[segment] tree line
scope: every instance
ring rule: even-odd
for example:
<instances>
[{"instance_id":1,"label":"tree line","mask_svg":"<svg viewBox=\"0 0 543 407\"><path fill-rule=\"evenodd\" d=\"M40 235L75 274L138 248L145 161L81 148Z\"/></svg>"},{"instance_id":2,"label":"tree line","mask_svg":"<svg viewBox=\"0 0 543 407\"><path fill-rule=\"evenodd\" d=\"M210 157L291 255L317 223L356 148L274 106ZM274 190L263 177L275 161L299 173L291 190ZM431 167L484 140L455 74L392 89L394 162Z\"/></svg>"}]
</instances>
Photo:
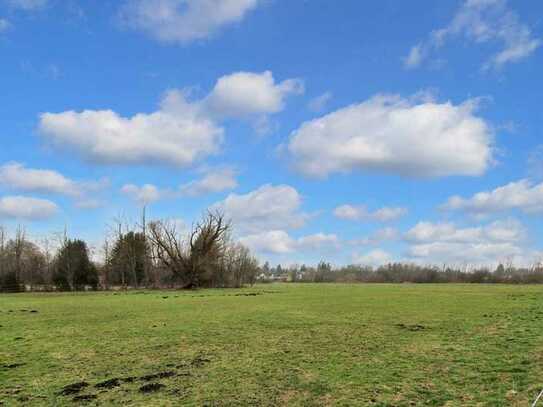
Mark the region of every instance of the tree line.
<instances>
[{"instance_id":1,"label":"tree line","mask_svg":"<svg viewBox=\"0 0 543 407\"><path fill-rule=\"evenodd\" d=\"M320 262L317 266L293 265L284 268L280 264L272 268L267 262L261 268L260 281L264 282L283 281L287 282L314 283L493 283L516 284L543 284L543 263L539 262L530 267L516 267L512 264L499 264L496 268L484 267L460 267L421 265L406 263L392 263L377 267L362 265L348 265L334 268L330 263Z\"/></svg>"},{"instance_id":2,"label":"tree line","mask_svg":"<svg viewBox=\"0 0 543 407\"><path fill-rule=\"evenodd\" d=\"M30 240L22 227L18 227L13 236L8 236L4 228L0 227L0 292L14 292L32 290L42 290L75 291L82 290L142 288L190 288L239 287L256 282L260 269L258 261L245 246L235 242L231 237L232 227L221 212L208 212L188 231L179 230L176 222L164 220L154 221L147 224L144 215L142 225L131 225L116 219L113 236L105 241L103 248L103 262L92 262L91 250L85 241L68 237L66 232L52 239L43 239L39 244Z\"/></svg>"},{"instance_id":3,"label":"tree line","mask_svg":"<svg viewBox=\"0 0 543 407\"><path fill-rule=\"evenodd\" d=\"M538 284L543 283L543 264L539 263L529 267L516 267L511 264L499 264L496 268L482 267L469 268L428 266L404 263L392 263L378 267L363 265L350 265L335 267L324 261L315 266L298 265L270 267L267 262L261 266L248 248L232 240L232 226L221 212L207 212L189 231L181 230L175 221L160 220L147 223L144 215L140 225L132 225L117 219L108 238L103 244L103 259L99 263L92 260L91 250L85 241L68 237L66 232L34 243L27 236L23 227L18 227L11 237L0 225L0 291L11 292L34 290L51 290L66 291L141 288L187 288L240 287L257 282L368 283L487 283Z\"/></svg>"}]
</instances>

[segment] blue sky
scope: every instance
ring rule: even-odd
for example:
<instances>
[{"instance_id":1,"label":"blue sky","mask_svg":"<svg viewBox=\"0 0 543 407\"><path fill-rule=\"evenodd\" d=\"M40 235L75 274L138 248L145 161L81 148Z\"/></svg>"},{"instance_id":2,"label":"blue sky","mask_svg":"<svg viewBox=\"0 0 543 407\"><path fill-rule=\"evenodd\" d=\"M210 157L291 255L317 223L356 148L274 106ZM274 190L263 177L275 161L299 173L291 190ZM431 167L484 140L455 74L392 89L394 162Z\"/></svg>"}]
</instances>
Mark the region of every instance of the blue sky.
<instances>
[{"instance_id":1,"label":"blue sky","mask_svg":"<svg viewBox=\"0 0 543 407\"><path fill-rule=\"evenodd\" d=\"M440 264L471 265L510 261L529 265L543 256L543 165L541 105L543 53L543 3L525 0L384 1L378 2L311 0L130 0L122 1L0 0L0 140L0 222L10 230L23 223L35 238L67 228L71 236L85 238L98 250L111 221L119 215L135 222L144 202L152 218L176 218L189 225L207 208L220 208L234 221L235 237L253 249L263 261L312 264L324 258L338 265L353 262L376 264L397 260Z\"/></svg>"}]
</instances>

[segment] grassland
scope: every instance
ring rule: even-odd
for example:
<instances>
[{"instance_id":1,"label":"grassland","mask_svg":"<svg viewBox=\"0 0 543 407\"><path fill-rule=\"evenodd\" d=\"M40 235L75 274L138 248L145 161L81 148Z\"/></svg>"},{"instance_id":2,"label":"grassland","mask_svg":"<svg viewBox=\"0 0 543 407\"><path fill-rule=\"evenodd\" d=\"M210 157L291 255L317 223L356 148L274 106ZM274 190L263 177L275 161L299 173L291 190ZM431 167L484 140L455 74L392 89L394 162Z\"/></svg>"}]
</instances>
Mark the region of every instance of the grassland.
<instances>
[{"instance_id":1,"label":"grassland","mask_svg":"<svg viewBox=\"0 0 543 407\"><path fill-rule=\"evenodd\" d=\"M87 405L172 406L176 405L219 406L320 406L334 405L353 406L527 406L543 386L543 286L462 285L298 285L276 284L237 290L223 290L73 294L24 294L0 296L0 400L6 405L76 405L84 403L72 398L91 395ZM59 394L65 386L86 381L87 386L66 395ZM148 394L141 391L141 387L154 382L165 386L147 386Z\"/></svg>"}]
</instances>

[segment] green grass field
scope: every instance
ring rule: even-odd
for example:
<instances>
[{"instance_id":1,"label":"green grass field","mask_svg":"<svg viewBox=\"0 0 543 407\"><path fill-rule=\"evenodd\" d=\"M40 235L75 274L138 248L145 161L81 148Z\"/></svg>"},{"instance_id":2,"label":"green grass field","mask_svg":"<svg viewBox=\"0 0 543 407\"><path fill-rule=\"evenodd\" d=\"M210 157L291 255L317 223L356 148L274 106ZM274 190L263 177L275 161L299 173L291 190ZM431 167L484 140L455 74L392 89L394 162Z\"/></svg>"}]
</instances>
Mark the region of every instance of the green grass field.
<instances>
[{"instance_id":1,"label":"green grass field","mask_svg":"<svg viewBox=\"0 0 543 407\"><path fill-rule=\"evenodd\" d=\"M543 387L543 286L437 285L317 285L275 284L237 290L224 290L70 294L25 294L0 296L0 400L5 405L78 405L89 395L86 405L197 406L325 406L332 405L355 406L527 406ZM60 394L65 386L84 381L87 386L66 395Z\"/></svg>"}]
</instances>

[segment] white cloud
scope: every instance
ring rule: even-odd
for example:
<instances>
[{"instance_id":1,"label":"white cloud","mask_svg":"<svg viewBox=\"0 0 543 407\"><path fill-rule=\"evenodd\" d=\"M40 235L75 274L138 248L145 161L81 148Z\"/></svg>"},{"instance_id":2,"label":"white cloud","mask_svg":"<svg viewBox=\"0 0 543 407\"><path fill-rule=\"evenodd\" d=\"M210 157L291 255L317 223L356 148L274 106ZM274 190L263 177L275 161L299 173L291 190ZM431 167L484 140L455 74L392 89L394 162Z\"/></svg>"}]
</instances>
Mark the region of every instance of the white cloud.
<instances>
[{"instance_id":1,"label":"white cloud","mask_svg":"<svg viewBox=\"0 0 543 407\"><path fill-rule=\"evenodd\" d=\"M86 185L72 180L64 176L57 171L41 169L33 169L25 167L22 163L12 162L0 167L0 184L14 189L26 192L35 192L59 194L78 197L82 195Z\"/></svg>"},{"instance_id":2,"label":"white cloud","mask_svg":"<svg viewBox=\"0 0 543 407\"><path fill-rule=\"evenodd\" d=\"M163 191L158 188L154 185L150 184L146 184L141 187L133 184L126 184L121 188L121 192L126 195L130 197L137 202L142 205L147 205L155 202L161 199L168 194L167 191Z\"/></svg>"},{"instance_id":3,"label":"white cloud","mask_svg":"<svg viewBox=\"0 0 543 407\"><path fill-rule=\"evenodd\" d=\"M48 2L48 0L7 0L8 5L14 8L18 8L23 10L30 11L40 9L46 6Z\"/></svg>"},{"instance_id":4,"label":"white cloud","mask_svg":"<svg viewBox=\"0 0 543 407\"><path fill-rule=\"evenodd\" d=\"M329 234L319 233L301 237L297 239L292 238L286 231L280 230L272 230L264 232L247 235L239 239L241 243L258 253L277 254L284 254L296 252L301 252L311 250L323 250L337 248L339 244L339 240L337 236L333 234Z\"/></svg>"},{"instance_id":5,"label":"white cloud","mask_svg":"<svg viewBox=\"0 0 543 407\"><path fill-rule=\"evenodd\" d=\"M411 48L409 55L404 59L405 68L414 68L420 66L425 59L429 58L430 54L440 48L449 40L456 37L462 37L477 44L491 42L500 43L502 48L487 61L483 68L500 68L508 63L517 62L531 55L542 43L541 39L533 38L530 28L521 22L517 14L507 7L507 0L466 0L460 8L449 25L441 29L432 32L428 40Z\"/></svg>"},{"instance_id":6,"label":"white cloud","mask_svg":"<svg viewBox=\"0 0 543 407\"><path fill-rule=\"evenodd\" d=\"M439 264L452 264L492 265L510 260L523 263L524 265L531 252L525 248L524 244L527 234L522 224L517 221L511 219L504 221L498 221L482 226L459 228L452 223L439 223L421 222L406 233L405 238L410 244L407 256L420 262Z\"/></svg>"},{"instance_id":7,"label":"white cloud","mask_svg":"<svg viewBox=\"0 0 543 407\"><path fill-rule=\"evenodd\" d=\"M346 204L338 207L333 211L335 216L341 219L356 221L363 221L367 220L369 221L388 222L396 220L406 215L408 212L407 208L397 207L384 207L372 212L368 211L367 207L363 206L355 206Z\"/></svg>"},{"instance_id":8,"label":"white cloud","mask_svg":"<svg viewBox=\"0 0 543 407\"><path fill-rule=\"evenodd\" d=\"M421 43L417 45L412 47L407 57L405 58L404 63L406 68L414 68L419 66L422 62L424 57L423 54L423 49Z\"/></svg>"},{"instance_id":9,"label":"white cloud","mask_svg":"<svg viewBox=\"0 0 543 407\"><path fill-rule=\"evenodd\" d=\"M229 118L253 119L256 126L264 122L269 124L267 115L283 110L286 96L300 91L300 82L295 79L288 79L278 84L275 83L271 72L267 71L263 73L240 72L221 77L212 91L205 97L200 100L192 101L187 100L186 91L172 90L165 95L158 110L152 113L139 113L131 117L123 117L112 110L85 110L81 112L67 111L60 113L45 113L40 116L39 132L55 146L62 148L71 148L91 162L111 164L149 164L172 165L187 167L208 156L218 153L224 138L224 130L217 122Z\"/></svg>"},{"instance_id":10,"label":"white cloud","mask_svg":"<svg viewBox=\"0 0 543 407\"><path fill-rule=\"evenodd\" d=\"M326 109L327 104L331 100L332 96L332 92L325 92L325 93L310 100L308 104L308 109L313 112L320 112Z\"/></svg>"},{"instance_id":11,"label":"white cloud","mask_svg":"<svg viewBox=\"0 0 543 407\"><path fill-rule=\"evenodd\" d=\"M452 196L442 208L446 210L463 210L478 215L483 215L510 210L520 210L527 213L539 213L543 212L543 183L534 185L531 181L525 179L516 182L512 182L504 186L499 187L491 191L480 192L467 199L457 196Z\"/></svg>"},{"instance_id":12,"label":"white cloud","mask_svg":"<svg viewBox=\"0 0 543 407\"><path fill-rule=\"evenodd\" d=\"M189 42L206 38L224 27L240 21L252 10L256 8L260 1L256 0L127 0L121 12L122 19L129 26L143 31L160 41L164 42L185 44Z\"/></svg>"},{"instance_id":13,"label":"white cloud","mask_svg":"<svg viewBox=\"0 0 543 407\"><path fill-rule=\"evenodd\" d=\"M27 220L45 220L55 215L58 211L58 206L54 203L48 200L32 198L20 196L8 196L0 198L0 218Z\"/></svg>"},{"instance_id":14,"label":"white cloud","mask_svg":"<svg viewBox=\"0 0 543 407\"><path fill-rule=\"evenodd\" d=\"M110 184L106 178L98 181L75 181L66 177L60 173L53 170L28 168L23 164L16 162L11 162L0 166L0 184L9 189L18 191L51 194L58 194L67 196L76 199L76 206L83 209L90 209L98 207L98 199L88 197L91 193L95 194Z\"/></svg>"},{"instance_id":15,"label":"white cloud","mask_svg":"<svg viewBox=\"0 0 543 407\"><path fill-rule=\"evenodd\" d=\"M358 264L372 266L381 266L386 264L392 262L392 255L386 251L379 249L375 249L373 250L361 255L353 255L353 263Z\"/></svg>"},{"instance_id":16,"label":"white cloud","mask_svg":"<svg viewBox=\"0 0 543 407\"><path fill-rule=\"evenodd\" d=\"M474 114L477 104L476 100L469 100L461 104L426 102L418 103L411 99L403 99L397 96L378 95L362 103L349 106L314 120L305 123L291 135L288 148L296 163L297 169L308 176L323 177L336 172L345 173L355 170L392 173L404 176L433 177L456 175L482 175L493 161L492 141L493 137L489 124Z\"/></svg>"},{"instance_id":17,"label":"white cloud","mask_svg":"<svg viewBox=\"0 0 543 407\"><path fill-rule=\"evenodd\" d=\"M215 207L224 210L226 217L233 221L235 228L251 232L258 232L264 230L279 230L302 227L309 215L300 212L300 207L302 203L302 198L296 189L287 185L281 185L275 186L267 184L245 195L231 194L223 201L215 205Z\"/></svg>"},{"instance_id":18,"label":"white cloud","mask_svg":"<svg viewBox=\"0 0 543 407\"><path fill-rule=\"evenodd\" d=\"M208 171L205 174L200 180L194 181L181 186L181 194L189 196L199 196L212 193L216 193L228 190L235 189L238 185L236 178L237 172L231 168L224 168L220 169L216 169Z\"/></svg>"},{"instance_id":19,"label":"white cloud","mask_svg":"<svg viewBox=\"0 0 543 407\"><path fill-rule=\"evenodd\" d=\"M300 249L314 249L337 248L339 245L339 238L334 234L325 234L321 232L316 234L304 236L298 239L297 240L297 247Z\"/></svg>"},{"instance_id":20,"label":"white cloud","mask_svg":"<svg viewBox=\"0 0 543 407\"><path fill-rule=\"evenodd\" d=\"M40 116L39 132L56 146L73 148L89 161L114 164L169 164L186 167L209 155L217 153L223 139L223 130L207 117L201 115L197 107L187 102L184 95L178 91L171 91L165 97L159 110L150 114L140 113L128 118L123 117L110 110L86 110L81 112L69 111L61 113L45 113Z\"/></svg>"},{"instance_id":21,"label":"white cloud","mask_svg":"<svg viewBox=\"0 0 543 407\"><path fill-rule=\"evenodd\" d=\"M239 239L240 243L257 252L262 253L283 254L292 252L295 242L293 238L291 238L287 232L280 230L272 230L270 231L248 235Z\"/></svg>"},{"instance_id":22,"label":"white cloud","mask_svg":"<svg viewBox=\"0 0 543 407\"><path fill-rule=\"evenodd\" d=\"M238 72L219 78L213 89L204 102L206 108L210 113L220 117L244 118L253 115L265 115L275 113L283 110L286 97L290 95L304 93L303 83L297 79L288 79L280 83L275 83L272 72L266 71L262 73Z\"/></svg>"},{"instance_id":23,"label":"white cloud","mask_svg":"<svg viewBox=\"0 0 543 407\"><path fill-rule=\"evenodd\" d=\"M458 228L452 223L442 223L420 222L406 233L406 240L410 242L419 243L439 241L453 243L482 243L490 241L497 242L518 242L525 238L525 231L523 227L519 222L512 220L506 221L497 221L485 226L479 226L467 228Z\"/></svg>"},{"instance_id":24,"label":"white cloud","mask_svg":"<svg viewBox=\"0 0 543 407\"><path fill-rule=\"evenodd\" d=\"M397 240L399 236L399 232L396 228L388 227L384 227L386 228L379 229L373 233L368 237L365 238L352 240L351 243L355 245L374 245Z\"/></svg>"}]
</instances>

